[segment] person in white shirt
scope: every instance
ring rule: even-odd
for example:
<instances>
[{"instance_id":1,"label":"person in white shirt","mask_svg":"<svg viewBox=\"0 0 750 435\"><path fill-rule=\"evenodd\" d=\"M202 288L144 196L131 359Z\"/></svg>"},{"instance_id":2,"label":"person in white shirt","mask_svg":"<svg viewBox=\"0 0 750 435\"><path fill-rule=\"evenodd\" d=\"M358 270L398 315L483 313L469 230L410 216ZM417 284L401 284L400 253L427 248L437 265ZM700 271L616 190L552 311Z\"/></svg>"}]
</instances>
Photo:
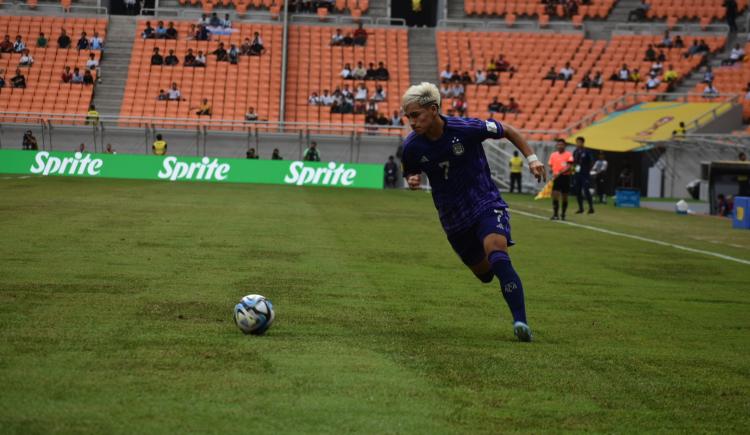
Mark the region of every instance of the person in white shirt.
<instances>
[{"instance_id":1,"label":"person in white shirt","mask_svg":"<svg viewBox=\"0 0 750 435\"><path fill-rule=\"evenodd\" d=\"M19 66L30 67L34 62L34 60L30 53L28 49L24 49L22 55L19 60Z\"/></svg>"},{"instance_id":2,"label":"person in white shirt","mask_svg":"<svg viewBox=\"0 0 750 435\"><path fill-rule=\"evenodd\" d=\"M451 89L447 84L443 83L444 84L441 84L439 92L440 92L441 97L446 98L450 98L451 96Z\"/></svg>"},{"instance_id":3,"label":"person in white shirt","mask_svg":"<svg viewBox=\"0 0 750 435\"><path fill-rule=\"evenodd\" d=\"M358 80L364 80L367 74L362 62L361 61L357 63L357 67L353 70L351 75L353 79Z\"/></svg>"},{"instance_id":4,"label":"person in white shirt","mask_svg":"<svg viewBox=\"0 0 750 435\"><path fill-rule=\"evenodd\" d=\"M198 24L200 25L209 26L210 22L210 19L207 14L202 14L201 18L198 20Z\"/></svg>"},{"instance_id":5,"label":"person in white shirt","mask_svg":"<svg viewBox=\"0 0 750 435\"><path fill-rule=\"evenodd\" d=\"M626 64L623 64L622 68L620 69L618 73L618 77L620 81L628 81L630 76L630 71Z\"/></svg>"},{"instance_id":6,"label":"person in white shirt","mask_svg":"<svg viewBox=\"0 0 750 435\"><path fill-rule=\"evenodd\" d=\"M316 105L314 106L320 105L320 98L317 93L318 92L312 92L312 93L308 99L308 104L311 105Z\"/></svg>"},{"instance_id":7,"label":"person in white shirt","mask_svg":"<svg viewBox=\"0 0 750 435\"><path fill-rule=\"evenodd\" d=\"M329 94L329 91L330 90L326 89L323 91L323 95L320 96L320 104L326 106L330 106L332 105L334 100L332 96L332 95Z\"/></svg>"},{"instance_id":8,"label":"person in white shirt","mask_svg":"<svg viewBox=\"0 0 750 435\"><path fill-rule=\"evenodd\" d=\"M337 30L336 28L336 33L332 36L330 45L334 46L339 46L343 44L344 40L344 36L342 33L340 28L338 28Z\"/></svg>"},{"instance_id":9,"label":"person in white shirt","mask_svg":"<svg viewBox=\"0 0 750 435\"><path fill-rule=\"evenodd\" d=\"M341 71L340 74L341 78L347 80L352 78L353 80L351 67L349 63L346 63L344 67Z\"/></svg>"},{"instance_id":10,"label":"person in white shirt","mask_svg":"<svg viewBox=\"0 0 750 435\"><path fill-rule=\"evenodd\" d=\"M372 97L371 98L372 101L384 101L386 98L386 92L383 88L382 85L377 85L374 93Z\"/></svg>"},{"instance_id":11,"label":"person in white shirt","mask_svg":"<svg viewBox=\"0 0 750 435\"><path fill-rule=\"evenodd\" d=\"M740 44L736 44L734 48L731 51L729 58L723 60L721 65L733 65L738 62L742 61L744 59L745 53L743 48L741 48Z\"/></svg>"},{"instance_id":12,"label":"person in white shirt","mask_svg":"<svg viewBox=\"0 0 750 435\"><path fill-rule=\"evenodd\" d=\"M225 14L225 18L222 21L222 27L226 28L230 28L232 27L232 23L230 19L229 14Z\"/></svg>"},{"instance_id":13,"label":"person in white shirt","mask_svg":"<svg viewBox=\"0 0 750 435\"><path fill-rule=\"evenodd\" d=\"M197 67L205 67L206 65L206 58L202 51L198 51L198 53L195 58L193 65Z\"/></svg>"},{"instance_id":14,"label":"person in white shirt","mask_svg":"<svg viewBox=\"0 0 750 435\"><path fill-rule=\"evenodd\" d=\"M75 67L73 73L71 80L71 83L78 84L82 84L83 82L83 75L80 71L78 67Z\"/></svg>"},{"instance_id":15,"label":"person in white shirt","mask_svg":"<svg viewBox=\"0 0 750 435\"><path fill-rule=\"evenodd\" d=\"M649 90L654 89L658 87L660 83L660 80L658 75L652 72L649 77L645 86L646 90Z\"/></svg>"},{"instance_id":16,"label":"person in white shirt","mask_svg":"<svg viewBox=\"0 0 750 435\"><path fill-rule=\"evenodd\" d=\"M89 58L86 63L86 68L90 70L95 70L98 68L99 64L98 60L96 58L94 53L89 53Z\"/></svg>"},{"instance_id":17,"label":"person in white shirt","mask_svg":"<svg viewBox=\"0 0 750 435\"><path fill-rule=\"evenodd\" d=\"M650 72L654 74L661 74L662 70L663 70L663 66L662 62L657 61L653 63L652 63L651 67Z\"/></svg>"},{"instance_id":18,"label":"person in white shirt","mask_svg":"<svg viewBox=\"0 0 750 435\"><path fill-rule=\"evenodd\" d=\"M569 62L566 62L564 67L560 69L559 74L561 79L562 79L566 82L570 80L573 76L575 72L573 68L571 66Z\"/></svg>"},{"instance_id":19,"label":"person in white shirt","mask_svg":"<svg viewBox=\"0 0 750 435\"><path fill-rule=\"evenodd\" d=\"M596 191L600 203L606 204L605 183L606 185L606 172L608 168L608 162L606 159L604 152L600 151L599 155L590 172L591 177L595 180Z\"/></svg>"},{"instance_id":20,"label":"person in white shirt","mask_svg":"<svg viewBox=\"0 0 750 435\"><path fill-rule=\"evenodd\" d=\"M363 101L367 100L368 95L368 91L364 84L359 84L355 94L355 101Z\"/></svg>"},{"instance_id":21,"label":"person in white shirt","mask_svg":"<svg viewBox=\"0 0 750 435\"><path fill-rule=\"evenodd\" d=\"M399 111L395 110L391 119L391 125L394 126L404 126L403 122L402 117Z\"/></svg>"},{"instance_id":22,"label":"person in white shirt","mask_svg":"<svg viewBox=\"0 0 750 435\"><path fill-rule=\"evenodd\" d=\"M480 69L479 71L478 69L475 75L475 83L478 84L482 84L486 82L486 74Z\"/></svg>"},{"instance_id":23,"label":"person in white shirt","mask_svg":"<svg viewBox=\"0 0 750 435\"><path fill-rule=\"evenodd\" d=\"M450 65L446 65L445 69L440 73L440 80L442 83L446 83L451 81L452 77L453 76L451 72Z\"/></svg>"},{"instance_id":24,"label":"person in white shirt","mask_svg":"<svg viewBox=\"0 0 750 435\"><path fill-rule=\"evenodd\" d=\"M181 98L181 93L177 87L177 83L173 82L167 94L168 95L168 99L173 101L180 100Z\"/></svg>"},{"instance_id":25,"label":"person in white shirt","mask_svg":"<svg viewBox=\"0 0 750 435\"><path fill-rule=\"evenodd\" d=\"M17 36L15 41L13 45L13 51L17 53L22 53L26 48L26 46L22 39L21 35Z\"/></svg>"},{"instance_id":26,"label":"person in white shirt","mask_svg":"<svg viewBox=\"0 0 750 435\"><path fill-rule=\"evenodd\" d=\"M465 91L465 89L463 85L459 83L453 85L451 89L451 93L452 97L456 98L464 95Z\"/></svg>"},{"instance_id":27,"label":"person in white shirt","mask_svg":"<svg viewBox=\"0 0 750 435\"><path fill-rule=\"evenodd\" d=\"M342 95L345 99L352 96L352 93L349 87L349 85L344 85L344 87L342 91L341 90Z\"/></svg>"},{"instance_id":28,"label":"person in white shirt","mask_svg":"<svg viewBox=\"0 0 750 435\"><path fill-rule=\"evenodd\" d=\"M93 35L90 41L90 46L91 50L99 50L103 49L103 41L101 37L99 37L98 32L94 31Z\"/></svg>"},{"instance_id":29,"label":"person in white shirt","mask_svg":"<svg viewBox=\"0 0 750 435\"><path fill-rule=\"evenodd\" d=\"M719 91L718 90L713 84L713 82L708 82L705 88L704 87L703 96L705 98L714 98L718 95Z\"/></svg>"}]
</instances>

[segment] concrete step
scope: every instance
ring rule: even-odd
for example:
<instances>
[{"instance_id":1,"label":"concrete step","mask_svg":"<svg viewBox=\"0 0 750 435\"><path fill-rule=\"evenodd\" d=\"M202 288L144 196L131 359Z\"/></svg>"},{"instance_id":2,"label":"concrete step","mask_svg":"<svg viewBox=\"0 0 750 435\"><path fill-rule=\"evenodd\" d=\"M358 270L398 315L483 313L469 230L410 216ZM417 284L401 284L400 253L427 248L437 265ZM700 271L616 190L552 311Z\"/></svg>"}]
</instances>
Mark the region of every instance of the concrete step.
<instances>
[{"instance_id":1,"label":"concrete step","mask_svg":"<svg viewBox=\"0 0 750 435\"><path fill-rule=\"evenodd\" d=\"M115 115L119 113L124 94L135 35L136 27L135 17L129 16L120 16L112 15L110 19L105 50L100 64L102 83L96 85L93 102L102 115Z\"/></svg>"},{"instance_id":2,"label":"concrete step","mask_svg":"<svg viewBox=\"0 0 750 435\"><path fill-rule=\"evenodd\" d=\"M409 61L410 67L410 78L412 83L419 83L424 81L437 83L438 77L437 54L435 43L435 28L411 28L408 30L409 38L409 47L410 57Z\"/></svg>"}]
</instances>

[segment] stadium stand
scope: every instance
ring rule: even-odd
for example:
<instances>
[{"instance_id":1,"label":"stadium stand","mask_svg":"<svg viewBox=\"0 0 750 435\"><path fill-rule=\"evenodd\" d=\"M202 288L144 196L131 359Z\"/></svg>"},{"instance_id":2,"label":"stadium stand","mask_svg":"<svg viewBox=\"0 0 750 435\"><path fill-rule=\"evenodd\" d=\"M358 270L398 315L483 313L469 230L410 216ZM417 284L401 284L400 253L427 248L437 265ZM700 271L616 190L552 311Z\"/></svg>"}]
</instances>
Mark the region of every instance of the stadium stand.
<instances>
[{"instance_id":1,"label":"stadium stand","mask_svg":"<svg viewBox=\"0 0 750 435\"><path fill-rule=\"evenodd\" d=\"M680 19L698 19L705 23L711 20L723 20L725 17L725 9L723 5L723 0L648 0L647 2L650 6L646 16L653 19L666 19L672 17ZM749 0L738 0L739 12L743 11L747 6Z\"/></svg>"},{"instance_id":2,"label":"stadium stand","mask_svg":"<svg viewBox=\"0 0 750 435\"><path fill-rule=\"evenodd\" d=\"M577 8L577 12L572 14L561 4L552 5L550 8L539 0L464 0L464 7L465 13L469 16L534 16L541 17L546 16L548 21L549 17L565 18L570 16L588 19L603 19L607 17L615 4L615 0L592 0L586 5L581 4Z\"/></svg>"},{"instance_id":3,"label":"stadium stand","mask_svg":"<svg viewBox=\"0 0 750 435\"><path fill-rule=\"evenodd\" d=\"M520 104L520 113L495 114L518 127L530 130L559 130L570 126L585 117L594 114L607 104L630 92L645 92L644 83L653 62L644 61L644 54L649 44L659 44L661 36L627 35L614 36L609 42L585 39L581 33L562 34L544 33L441 31L437 34L438 57L441 70L449 63L451 70L468 71L471 75L479 69L485 70L490 60L501 54L517 71L512 75L508 72L499 72L499 85L494 86L471 84L465 85L469 116L490 116L488 105L496 95L504 105L513 97ZM664 69L672 64L681 77L698 67L702 60L701 56L684 57L684 49L665 49ZM644 78L640 83L608 80L624 63L632 70L638 68ZM567 85L564 80L543 81L545 74L551 67L557 72L568 61L575 72ZM605 79L601 90L578 87L585 74L600 71ZM712 52L720 49L725 43L725 37L703 37ZM537 140L552 140L552 135L539 131L529 136ZM446 98L443 102L443 111L449 111L453 102ZM662 82L654 92L664 92L668 85ZM693 37L683 36L686 45L692 44ZM527 55L534 51L534 57Z\"/></svg>"},{"instance_id":4,"label":"stadium stand","mask_svg":"<svg viewBox=\"0 0 750 435\"><path fill-rule=\"evenodd\" d=\"M248 108L253 106L260 120L279 121L280 106L282 38L281 27L275 24L236 24L231 35L215 35L208 41L199 41L186 38L192 22L179 21L174 23L178 33L178 40L154 39L144 39L140 36L145 27L146 20L140 20L138 24L121 112L121 116L180 118L197 118L196 109L204 98L208 98L212 108L211 118L229 120L242 121ZM255 32L259 32L264 42L265 52L259 56L240 56L238 63L220 62L210 53L215 50L220 42L225 44L227 50L233 44L239 47L246 38L252 39ZM180 62L177 66L151 65L151 57L155 46L165 55L173 49ZM200 50L206 55L207 63L205 67L187 67L183 65L188 48L197 54ZM173 82L177 84L185 101L157 101L160 90L168 90Z\"/></svg>"},{"instance_id":5,"label":"stadium stand","mask_svg":"<svg viewBox=\"0 0 750 435\"><path fill-rule=\"evenodd\" d=\"M201 8L204 13L211 13L217 8L228 8L233 6L236 12L241 15L245 15L248 11L257 10L267 10L271 12L272 16L278 17L283 7L283 0L178 0L179 5L185 7L192 6ZM337 0L329 7L323 8L319 8L315 11L310 10L304 12L313 12L325 17L330 12L347 13L355 17L360 16L368 11L369 5L369 0ZM302 2L290 2L290 10L303 12Z\"/></svg>"},{"instance_id":6,"label":"stadium stand","mask_svg":"<svg viewBox=\"0 0 750 435\"><path fill-rule=\"evenodd\" d=\"M378 111L390 118L393 111L400 110L400 95L409 85L409 68L408 37L406 29L367 28L368 38L366 46L330 46L331 39L335 28L318 26L292 26L289 33L289 62L287 76L286 121L359 124L364 123L364 114L345 114L331 113L330 107L312 105L307 102L312 92L322 93L326 88L332 93L337 87L342 89L348 85L353 91L359 83L366 83L369 95L373 95L376 86L381 85L386 92L386 100L378 103ZM389 71L390 76L388 81L362 81L342 79L339 74L347 62L354 66L361 60L366 67L371 62L377 65L381 60ZM354 29L343 29L345 33Z\"/></svg>"},{"instance_id":7,"label":"stadium stand","mask_svg":"<svg viewBox=\"0 0 750 435\"><path fill-rule=\"evenodd\" d=\"M84 30L90 38L95 30L103 40L106 36L107 19L97 18L83 18L40 16L1 16L0 21L0 35L8 35L14 40L16 36L20 35L28 48L34 61L32 66L20 68L26 79L26 88L13 88L10 83L19 63L21 53L3 53L0 59L0 69L4 70L5 87L0 90L0 111L15 112L60 113L85 114L92 100L94 86L66 83L62 82L61 75L65 66L77 67L84 71L90 53L99 53L94 51L76 49L76 42ZM58 48L57 40L64 28L72 40L71 48L65 49ZM38 47L36 43L41 31L49 41L46 48ZM95 57L100 59L100 53Z\"/></svg>"}]
</instances>

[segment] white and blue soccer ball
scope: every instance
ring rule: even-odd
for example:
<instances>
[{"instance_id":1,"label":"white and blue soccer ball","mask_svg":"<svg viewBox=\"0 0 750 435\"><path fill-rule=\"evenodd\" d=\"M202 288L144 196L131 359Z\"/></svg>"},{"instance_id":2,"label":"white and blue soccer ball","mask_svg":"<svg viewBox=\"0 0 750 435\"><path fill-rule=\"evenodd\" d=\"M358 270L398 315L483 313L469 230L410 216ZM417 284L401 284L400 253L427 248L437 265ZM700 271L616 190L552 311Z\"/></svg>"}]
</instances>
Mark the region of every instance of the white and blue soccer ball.
<instances>
[{"instance_id":1,"label":"white and blue soccer ball","mask_svg":"<svg viewBox=\"0 0 750 435\"><path fill-rule=\"evenodd\" d=\"M275 315L271 301L261 295L252 294L246 296L235 306L233 317L236 324L241 331L245 334L261 335L266 332L273 322Z\"/></svg>"}]
</instances>

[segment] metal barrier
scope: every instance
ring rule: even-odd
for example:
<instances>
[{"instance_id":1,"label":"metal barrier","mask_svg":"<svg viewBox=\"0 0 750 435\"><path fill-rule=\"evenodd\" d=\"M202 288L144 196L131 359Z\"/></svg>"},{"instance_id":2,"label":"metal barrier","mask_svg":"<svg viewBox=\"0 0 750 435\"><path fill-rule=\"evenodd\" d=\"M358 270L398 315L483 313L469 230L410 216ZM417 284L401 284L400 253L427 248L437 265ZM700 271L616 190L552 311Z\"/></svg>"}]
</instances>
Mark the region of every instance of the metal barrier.
<instances>
[{"instance_id":1,"label":"metal barrier","mask_svg":"<svg viewBox=\"0 0 750 435\"><path fill-rule=\"evenodd\" d=\"M545 33L558 33L560 32L585 34L585 27L577 28L570 22L566 21L556 22L550 22L543 27L535 20L518 20L511 26L506 25L504 21L498 20L482 20L460 19L438 19L437 28L441 30L466 30L464 29L507 32L530 31Z\"/></svg>"},{"instance_id":2,"label":"metal barrier","mask_svg":"<svg viewBox=\"0 0 750 435\"><path fill-rule=\"evenodd\" d=\"M729 26L726 24L710 24L706 26L702 26L698 24L690 23L679 23L670 29L666 23L649 22L645 23L633 22L635 23L616 23L613 30L613 35L621 34L636 35L652 35L660 34L667 30L670 30L670 34L675 35L683 32L690 35L703 34L707 35L716 33L729 34Z\"/></svg>"},{"instance_id":3,"label":"metal barrier","mask_svg":"<svg viewBox=\"0 0 750 435\"><path fill-rule=\"evenodd\" d=\"M101 6L101 0L98 0L97 6L80 5L74 4L65 9L61 4L45 3L38 3L32 6L26 3L19 2L9 3L5 3L3 9L3 14L8 14L13 15L17 14L30 15L54 15L58 14L73 15L101 15L108 16L108 8Z\"/></svg>"}]
</instances>

